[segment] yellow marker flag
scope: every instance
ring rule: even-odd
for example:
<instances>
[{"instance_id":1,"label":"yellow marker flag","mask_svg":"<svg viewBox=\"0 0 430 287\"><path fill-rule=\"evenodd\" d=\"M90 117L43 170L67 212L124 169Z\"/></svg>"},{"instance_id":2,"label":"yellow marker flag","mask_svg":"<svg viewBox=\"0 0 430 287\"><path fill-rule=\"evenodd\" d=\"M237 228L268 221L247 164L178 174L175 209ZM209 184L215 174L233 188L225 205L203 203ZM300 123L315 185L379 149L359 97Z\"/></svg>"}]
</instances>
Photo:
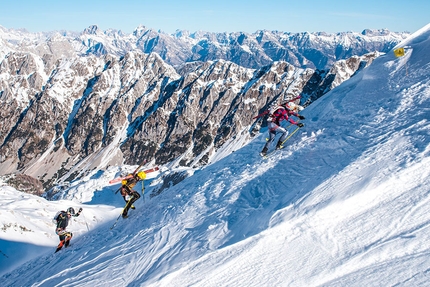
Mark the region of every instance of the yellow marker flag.
<instances>
[{"instance_id":1,"label":"yellow marker flag","mask_svg":"<svg viewBox=\"0 0 430 287\"><path fill-rule=\"evenodd\" d=\"M404 56L405 52L404 48L398 48L394 50L394 54L397 58L398 57Z\"/></svg>"}]
</instances>

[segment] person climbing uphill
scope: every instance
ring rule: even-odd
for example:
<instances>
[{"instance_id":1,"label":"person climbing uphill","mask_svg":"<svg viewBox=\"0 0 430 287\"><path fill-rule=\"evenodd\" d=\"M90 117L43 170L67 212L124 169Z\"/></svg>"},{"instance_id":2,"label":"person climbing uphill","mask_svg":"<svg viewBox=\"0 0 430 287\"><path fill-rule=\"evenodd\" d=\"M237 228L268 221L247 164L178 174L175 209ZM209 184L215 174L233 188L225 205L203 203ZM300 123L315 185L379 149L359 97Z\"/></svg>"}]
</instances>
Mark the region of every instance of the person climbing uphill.
<instances>
[{"instance_id":1,"label":"person climbing uphill","mask_svg":"<svg viewBox=\"0 0 430 287\"><path fill-rule=\"evenodd\" d=\"M143 171L141 171L127 179L122 180L122 185L120 189L121 195L123 196L125 203L126 201L126 205L124 208L122 215L123 219L128 217L128 212L130 208L135 209L133 205L134 202L138 200L141 196L140 195L137 191L133 190L133 187L140 181L142 181L146 178L146 173ZM144 188L144 183L142 182L142 191Z\"/></svg>"},{"instance_id":2,"label":"person climbing uphill","mask_svg":"<svg viewBox=\"0 0 430 287\"><path fill-rule=\"evenodd\" d=\"M69 221L72 216L77 217L79 216L82 211L81 207L77 213L76 214L74 208L70 207L66 211L62 211L58 212L54 219L56 223L56 233L59 237L60 241L55 252L57 252L62 249L63 246L68 247L70 243L70 241L73 235L72 232L67 231L66 229L69 223Z\"/></svg>"},{"instance_id":3,"label":"person climbing uphill","mask_svg":"<svg viewBox=\"0 0 430 287\"><path fill-rule=\"evenodd\" d=\"M288 131L281 126L281 121L286 120L290 122L290 123L299 127L303 127L303 123L297 122L291 118L292 115L297 117L301 120L305 120L305 117L298 114L298 110L303 110L302 106L298 105L291 101L290 101L274 107L269 114L268 120L269 137L264 147L260 154L263 156L266 156L269 148L278 133L282 134L276 145L276 149L282 149L282 144L288 136Z\"/></svg>"}]
</instances>

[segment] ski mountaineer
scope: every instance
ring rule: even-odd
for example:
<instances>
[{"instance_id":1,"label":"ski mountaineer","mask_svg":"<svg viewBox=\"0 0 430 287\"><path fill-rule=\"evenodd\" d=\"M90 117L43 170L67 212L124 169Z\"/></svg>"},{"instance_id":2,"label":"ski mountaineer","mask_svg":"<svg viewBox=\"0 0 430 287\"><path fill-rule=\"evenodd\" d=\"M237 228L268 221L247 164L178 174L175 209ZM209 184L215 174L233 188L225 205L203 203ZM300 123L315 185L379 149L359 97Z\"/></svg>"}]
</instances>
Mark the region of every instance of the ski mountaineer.
<instances>
[{"instance_id":1,"label":"ski mountaineer","mask_svg":"<svg viewBox=\"0 0 430 287\"><path fill-rule=\"evenodd\" d=\"M78 213L75 214L75 210L71 207L69 207L66 211L62 211L58 212L54 219L57 225L56 226L56 233L59 237L60 241L55 252L57 252L62 249L63 246L68 247L73 234L65 229L68 227L69 221L72 216L77 217L79 216L82 211L82 208L79 209Z\"/></svg>"},{"instance_id":2,"label":"ski mountaineer","mask_svg":"<svg viewBox=\"0 0 430 287\"><path fill-rule=\"evenodd\" d=\"M281 122L284 120L288 120L291 124L296 125L301 128L303 127L303 123L297 122L292 119L291 114L297 117L301 120L305 120L305 117L298 114L298 110L303 110L303 107L294 103L295 102L290 101L277 106L271 110L274 111L269 115L268 120L269 137L263 149L260 154L266 157L268 149L275 138L276 134L280 133L282 134L276 146L276 149L282 149L282 144L287 137L288 133L286 129L281 126Z\"/></svg>"},{"instance_id":3,"label":"ski mountaineer","mask_svg":"<svg viewBox=\"0 0 430 287\"><path fill-rule=\"evenodd\" d=\"M130 208L134 209L133 203L139 199L140 195L137 191L133 190L133 187L140 181L142 181L146 178L146 173L143 171L141 171L136 174L132 175L132 177L127 179L122 180L122 185L120 189L121 194L126 202L126 206L124 208L122 215L123 218L127 218L127 215ZM142 182L142 191L144 187L143 182Z\"/></svg>"}]
</instances>

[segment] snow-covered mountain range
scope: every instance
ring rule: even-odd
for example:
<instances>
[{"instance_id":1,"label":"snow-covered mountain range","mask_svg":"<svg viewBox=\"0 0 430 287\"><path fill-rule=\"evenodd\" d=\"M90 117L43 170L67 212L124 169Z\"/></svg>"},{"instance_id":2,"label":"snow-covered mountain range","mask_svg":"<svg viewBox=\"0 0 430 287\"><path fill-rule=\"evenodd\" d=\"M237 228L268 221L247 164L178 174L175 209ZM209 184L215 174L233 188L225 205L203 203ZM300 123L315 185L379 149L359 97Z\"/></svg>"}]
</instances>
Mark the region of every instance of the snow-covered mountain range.
<instances>
[{"instance_id":1,"label":"snow-covered mountain range","mask_svg":"<svg viewBox=\"0 0 430 287\"><path fill-rule=\"evenodd\" d=\"M95 25L80 33L31 33L1 28L0 101L3 108L0 113L0 174L25 174L41 181L45 189L65 184L85 176L94 169L105 169L110 166L139 163L146 159L157 164L175 163L183 167L201 167L215 160L220 149L235 151L236 141L246 145L264 124L252 118L274 102L302 95L301 103L307 105L367 66L378 56L406 37L406 33L395 33L384 30L334 34L316 33L293 34L277 32L260 31L254 34L234 33L228 34L180 32L170 35L139 27L131 35L111 30L102 32Z\"/></svg>"},{"instance_id":2,"label":"snow-covered mountain range","mask_svg":"<svg viewBox=\"0 0 430 287\"><path fill-rule=\"evenodd\" d=\"M80 180L73 181L67 190L68 198L62 201L48 201L37 196L20 192L7 185L0 186L1 237L0 250L1 281L3 286L428 286L430 274L430 124L429 120L430 94L430 23L397 45L405 48L405 55L397 58L392 51L378 57L366 68L316 100L303 111L305 127L288 141L288 146L266 161L257 154L264 144L267 131L264 127L245 143L234 141L234 154L228 149L219 149L217 158L212 158L212 163L193 170L193 174L151 200L147 195L136 203L136 208L128 219L120 221L114 229L110 229L123 204L122 198L114 193L118 186L108 186L106 181L118 175L125 166L94 170ZM55 212L70 206L83 207L83 214L69 227L75 234L70 248L53 255L57 241L51 219ZM146 182L148 192L155 188L163 174L180 167L171 162L158 174L154 174Z\"/></svg>"},{"instance_id":3,"label":"snow-covered mountain range","mask_svg":"<svg viewBox=\"0 0 430 287\"><path fill-rule=\"evenodd\" d=\"M53 55L55 60L60 56L83 55L109 55L123 56L128 52L137 50L147 54L156 53L169 65L177 67L189 62L225 60L246 68L257 69L271 64L275 61L285 61L296 67L318 69L330 69L335 62L355 56L359 56L376 51L386 52L410 34L405 32L401 33L384 30L365 30L360 33L354 32L343 32L332 34L322 32L314 33L305 32L301 33L294 33L262 30L251 34L243 32L225 33L216 33L200 31L193 33L179 30L173 34L168 34L141 26L137 27L130 35L113 29L102 31L95 24L85 29L82 33L63 31L44 33L31 33L21 30L6 29L0 26L0 34L2 41L0 45L0 56L15 50L34 53L42 57L46 54Z\"/></svg>"}]
</instances>

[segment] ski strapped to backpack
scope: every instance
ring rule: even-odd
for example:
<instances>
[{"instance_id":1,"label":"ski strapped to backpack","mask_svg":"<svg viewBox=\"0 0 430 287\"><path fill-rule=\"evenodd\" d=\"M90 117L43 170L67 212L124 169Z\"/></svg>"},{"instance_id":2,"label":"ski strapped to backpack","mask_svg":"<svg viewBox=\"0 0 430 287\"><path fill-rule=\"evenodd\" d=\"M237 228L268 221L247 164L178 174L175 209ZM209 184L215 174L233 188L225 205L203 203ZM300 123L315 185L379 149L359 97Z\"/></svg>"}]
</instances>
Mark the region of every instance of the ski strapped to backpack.
<instances>
[{"instance_id":1,"label":"ski strapped to backpack","mask_svg":"<svg viewBox=\"0 0 430 287\"><path fill-rule=\"evenodd\" d=\"M258 115L252 118L255 119L260 118L268 114L270 115L271 114L281 107L281 105L280 104L276 104L267 110ZM301 96L300 95L295 98L287 101L288 102L292 102L297 100L301 98Z\"/></svg>"},{"instance_id":2,"label":"ski strapped to backpack","mask_svg":"<svg viewBox=\"0 0 430 287\"><path fill-rule=\"evenodd\" d=\"M109 184L113 184L119 182L121 182L123 180L129 179L133 177L134 177L137 172L136 171L132 174L128 175L124 177L121 177L113 179L109 181ZM146 173L149 173L154 172L159 170L159 166L150 169L144 170L142 170Z\"/></svg>"}]
</instances>

